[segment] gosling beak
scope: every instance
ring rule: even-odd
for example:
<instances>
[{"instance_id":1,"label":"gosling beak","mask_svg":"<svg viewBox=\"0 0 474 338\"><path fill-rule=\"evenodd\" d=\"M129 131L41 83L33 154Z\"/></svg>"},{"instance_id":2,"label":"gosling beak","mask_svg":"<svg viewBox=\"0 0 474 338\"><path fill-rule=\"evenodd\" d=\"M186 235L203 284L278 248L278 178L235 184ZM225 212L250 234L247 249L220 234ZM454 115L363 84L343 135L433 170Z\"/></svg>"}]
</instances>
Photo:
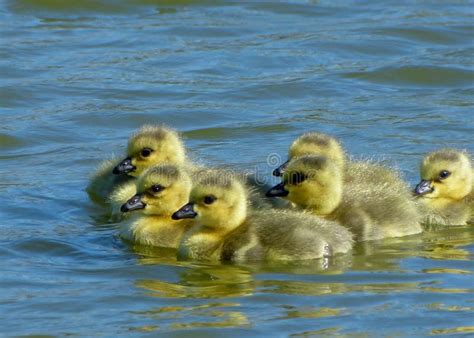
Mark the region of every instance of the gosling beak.
<instances>
[{"instance_id":1,"label":"gosling beak","mask_svg":"<svg viewBox=\"0 0 474 338\"><path fill-rule=\"evenodd\" d=\"M284 184L283 182L273 187L269 190L267 191L266 196L267 197L284 197L288 195L290 193L284 188Z\"/></svg>"},{"instance_id":2,"label":"gosling beak","mask_svg":"<svg viewBox=\"0 0 474 338\"><path fill-rule=\"evenodd\" d=\"M172 215L172 219L174 220L178 220L188 218L194 218L198 215L197 214L193 209L194 203L188 203L182 207Z\"/></svg>"},{"instance_id":3,"label":"gosling beak","mask_svg":"<svg viewBox=\"0 0 474 338\"><path fill-rule=\"evenodd\" d=\"M289 160L288 160L273 171L273 176L281 177L287 166L288 166Z\"/></svg>"},{"instance_id":4,"label":"gosling beak","mask_svg":"<svg viewBox=\"0 0 474 338\"><path fill-rule=\"evenodd\" d=\"M142 196L142 194L136 194L131 198L124 204L122 205L120 210L124 213L130 211L142 209L146 207L146 204L141 200Z\"/></svg>"},{"instance_id":5,"label":"gosling beak","mask_svg":"<svg viewBox=\"0 0 474 338\"><path fill-rule=\"evenodd\" d=\"M420 196L430 193L434 191L434 189L435 188L431 187L431 182L426 180L422 180L419 184L417 184L414 191L415 195Z\"/></svg>"},{"instance_id":6,"label":"gosling beak","mask_svg":"<svg viewBox=\"0 0 474 338\"><path fill-rule=\"evenodd\" d=\"M113 170L113 174L118 175L122 173L128 173L135 170L137 168L131 163L131 159L132 158L128 157L123 160L116 166L115 166Z\"/></svg>"}]
</instances>

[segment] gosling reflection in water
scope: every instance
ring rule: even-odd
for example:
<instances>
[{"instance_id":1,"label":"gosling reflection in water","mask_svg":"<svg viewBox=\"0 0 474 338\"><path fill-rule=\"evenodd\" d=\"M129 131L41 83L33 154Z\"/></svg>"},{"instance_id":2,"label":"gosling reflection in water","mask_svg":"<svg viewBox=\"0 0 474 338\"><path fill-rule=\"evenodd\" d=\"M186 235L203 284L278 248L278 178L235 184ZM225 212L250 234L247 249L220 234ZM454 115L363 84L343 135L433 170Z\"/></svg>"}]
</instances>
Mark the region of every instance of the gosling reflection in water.
<instances>
[{"instance_id":1,"label":"gosling reflection in water","mask_svg":"<svg viewBox=\"0 0 474 338\"><path fill-rule=\"evenodd\" d=\"M180 281L176 283L168 282L160 280L139 280L134 284L138 287L151 291L150 295L163 298L223 298L247 296L253 294L256 287L251 270L246 268L230 265L201 265L182 263L181 267L188 267L180 273Z\"/></svg>"},{"instance_id":2,"label":"gosling reflection in water","mask_svg":"<svg viewBox=\"0 0 474 338\"><path fill-rule=\"evenodd\" d=\"M177 330L199 328L225 328L250 327L250 320L243 312L239 311L240 304L236 303L216 302L192 306L165 306L153 308L149 310L132 312L135 314L143 316L154 320L167 322L168 326L164 329L173 330ZM157 330L160 327L156 325L150 325L145 328L153 328L147 330L148 332Z\"/></svg>"},{"instance_id":3,"label":"gosling reflection in water","mask_svg":"<svg viewBox=\"0 0 474 338\"><path fill-rule=\"evenodd\" d=\"M173 305L154 307L147 310L133 313L155 321L139 330L148 332L153 331L193 329L246 328L255 327L259 319L251 318L246 315L244 301L239 297L271 297L277 299L281 295L287 300L293 296L320 297L349 294L354 295L391 295L398 293L468 294L471 290L464 288L456 288L433 284L434 274L461 274L470 272L451 268L452 259L470 260L470 253L462 247L471 244L474 240L474 229L470 227L454 227L407 238L395 238L378 241L359 243L354 248L353 255L335 256L326 270L323 263L311 262L264 262L242 266L218 263L206 264L179 261L173 256L174 250L168 251L169 255L160 248L141 246L133 246L134 251L141 256L138 260L139 264L154 265L168 264L177 267L178 281L171 280L157 279L140 279L135 282L136 287L146 291L150 297L167 298ZM313 318L347 316L352 308L332 306L322 307L290 302L276 305L268 318L274 320L293 320ZM422 270L430 277L424 277L418 274L415 280L406 281L406 270L399 265L404 258L425 257L446 262L446 269L439 263L436 269ZM366 270L371 272L362 283L361 278ZM190 301L184 299L190 299L199 305L190 306ZM387 272L392 272L388 280L386 276ZM361 271L354 274L350 271Z\"/></svg>"}]
</instances>

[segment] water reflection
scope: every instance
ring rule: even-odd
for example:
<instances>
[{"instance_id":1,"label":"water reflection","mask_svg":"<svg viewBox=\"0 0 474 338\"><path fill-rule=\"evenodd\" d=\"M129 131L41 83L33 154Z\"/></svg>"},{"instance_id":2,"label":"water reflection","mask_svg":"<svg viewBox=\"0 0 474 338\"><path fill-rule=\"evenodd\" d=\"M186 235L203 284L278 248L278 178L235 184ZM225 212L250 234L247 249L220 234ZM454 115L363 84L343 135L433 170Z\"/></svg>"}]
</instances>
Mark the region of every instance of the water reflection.
<instances>
[{"instance_id":1,"label":"water reflection","mask_svg":"<svg viewBox=\"0 0 474 338\"><path fill-rule=\"evenodd\" d=\"M447 227L428 229L423 235L423 248L419 251L419 256L436 260L468 260L472 258L472 253L463 247L470 245L474 242L474 226L457 227L453 226L451 227Z\"/></svg>"},{"instance_id":2,"label":"water reflection","mask_svg":"<svg viewBox=\"0 0 474 338\"><path fill-rule=\"evenodd\" d=\"M459 327L444 329L435 329L431 331L431 334L434 335L444 335L461 334L474 333L474 326L469 326L467 327Z\"/></svg>"},{"instance_id":3,"label":"water reflection","mask_svg":"<svg viewBox=\"0 0 474 338\"><path fill-rule=\"evenodd\" d=\"M390 293L415 290L420 287L420 283L385 283L363 284L337 283L314 283L294 281L263 281L262 284L263 288L261 292L281 294L287 294L311 296L338 295L349 293L358 292L378 294Z\"/></svg>"},{"instance_id":4,"label":"water reflection","mask_svg":"<svg viewBox=\"0 0 474 338\"><path fill-rule=\"evenodd\" d=\"M169 306L153 308L147 311L141 311L133 312L133 314L144 316L150 319L158 321L162 323L166 323L167 329L175 330L184 329L206 327L244 327L249 325L249 320L243 312L239 311L239 304L235 303L210 303L196 306ZM159 327L156 325L141 327L141 330L155 330Z\"/></svg>"},{"instance_id":5,"label":"water reflection","mask_svg":"<svg viewBox=\"0 0 474 338\"><path fill-rule=\"evenodd\" d=\"M378 241L358 243L354 249L354 255L351 270L373 271L377 270L384 271L403 271L399 265L401 259L413 257L422 257L437 260L470 260L472 255L466 247L474 242L474 227L468 226L461 226L457 227L433 227L426 229L424 233L417 235Z\"/></svg>"},{"instance_id":6,"label":"water reflection","mask_svg":"<svg viewBox=\"0 0 474 338\"><path fill-rule=\"evenodd\" d=\"M333 275L342 274L348 270L355 271L372 271L401 272L405 271L400 266L401 259L420 257L436 260L469 260L472 255L466 247L474 242L474 227L466 226L462 227L447 227L426 230L423 234L377 241L361 242L356 244L351 255L339 255L330 259L294 262L263 262L244 265L224 264L215 263L206 265L189 262L177 262L175 250L136 245L130 247L133 252L138 255L138 263L150 265L157 264L168 264L186 267L189 271L181 275L184 284L188 285L209 280L231 280L235 281L248 282L252 274L260 274L273 272L295 274L318 274ZM442 273L465 274L472 273L467 270L440 267L431 269L424 269L423 272L430 273Z\"/></svg>"},{"instance_id":7,"label":"water reflection","mask_svg":"<svg viewBox=\"0 0 474 338\"><path fill-rule=\"evenodd\" d=\"M164 298L229 298L247 296L253 294L256 286L251 272L247 269L235 266L228 265L212 266L198 266L194 265L179 272L179 281L175 283L155 279L137 280L135 284L138 287L149 291L150 296Z\"/></svg>"},{"instance_id":8,"label":"water reflection","mask_svg":"<svg viewBox=\"0 0 474 338\"><path fill-rule=\"evenodd\" d=\"M344 309L332 308L303 307L292 306L290 305L286 305L282 307L286 314L282 317L276 318L274 319L281 319L304 318L314 318L325 317L338 316L344 313Z\"/></svg>"},{"instance_id":9,"label":"water reflection","mask_svg":"<svg viewBox=\"0 0 474 338\"><path fill-rule=\"evenodd\" d=\"M305 331L306 332L297 333L290 335L290 337L299 338L305 337L309 337L322 336L322 337L327 336L339 336L350 337L355 335L345 334L338 334L338 333L341 329L341 327L329 327L331 328L327 328L319 330Z\"/></svg>"},{"instance_id":10,"label":"water reflection","mask_svg":"<svg viewBox=\"0 0 474 338\"><path fill-rule=\"evenodd\" d=\"M275 304L266 321L328 318L352 315L352 306L360 306L361 298L370 295L387 296L413 294L459 295L473 292L472 288L442 284L436 276L445 274L460 275L471 275L471 271L449 266L452 260L469 260L470 254L464 247L474 242L473 228L467 227L455 227L448 229L431 229L421 235L389 240L360 243L354 248L352 255L343 255L335 257L330 261L267 263L241 265L225 264L207 264L177 261L174 250L132 245L131 250L136 254L138 263L142 265L170 265L176 272L176 276L156 279L137 279L133 285L150 297L177 300L176 305L159 306L133 313L153 320L160 324L133 328L140 331L175 330L203 328L254 327L255 318L250 318L245 306L247 297L279 296L330 297L345 295L344 306L319 306L287 303ZM457 304L431 303L424 306L427 311L472 313L473 307ZM415 274L404 266L409 260L427 258L440 262L446 261L446 266L426 267ZM341 335L341 327L329 327L324 329L294 333L294 337L331 334ZM393 303L387 302L365 309L375 313L392 311ZM435 329L430 334L440 334L444 332L470 332L468 328ZM181 303L180 299L194 299L198 304Z\"/></svg>"},{"instance_id":11,"label":"water reflection","mask_svg":"<svg viewBox=\"0 0 474 338\"><path fill-rule=\"evenodd\" d=\"M179 282L171 282L155 279L137 280L135 285L150 292L150 296L166 298L219 298L240 297L254 294L256 289L266 285L260 280L254 278L271 273L284 274L298 274L305 275L319 273L330 275L340 275L351 266L351 255L345 255L317 260L294 262L262 262L243 265L237 265L229 263L203 263L180 261L176 260L176 251L172 249L165 249L139 245L131 245L130 249L138 256L137 260L139 264L148 265L170 265L180 268L178 275Z\"/></svg>"}]
</instances>

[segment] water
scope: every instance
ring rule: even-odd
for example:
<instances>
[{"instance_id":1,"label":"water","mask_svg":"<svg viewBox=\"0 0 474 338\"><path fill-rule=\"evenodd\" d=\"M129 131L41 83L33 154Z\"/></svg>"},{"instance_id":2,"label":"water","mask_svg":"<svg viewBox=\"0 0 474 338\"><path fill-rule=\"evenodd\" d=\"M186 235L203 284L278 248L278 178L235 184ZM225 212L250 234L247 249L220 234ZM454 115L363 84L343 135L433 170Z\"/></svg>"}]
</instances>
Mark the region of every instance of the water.
<instances>
[{"instance_id":1,"label":"water","mask_svg":"<svg viewBox=\"0 0 474 338\"><path fill-rule=\"evenodd\" d=\"M4 335L99 336L152 335L185 337L226 336L358 336L418 336L474 333L473 263L474 229L467 227L444 229L406 238L359 245L349 257L338 257L325 270L321 263L277 265L231 265L176 262L173 253L126 245L117 236L117 224L108 224L101 209L90 202L84 190L90 173L101 159L123 152L129 134L144 123L166 123L182 131L193 156L205 163L272 172L266 158L273 153L284 159L290 140L306 130L318 130L339 136L353 156L383 159L400 168L411 185L416 182L419 161L424 153L447 145L474 151L472 137L474 130L473 3L469 1L383 2L301 1L278 2L260 1L125 0L75 1L31 0L4 0L0 2L0 161L1 244L0 249L0 331Z\"/></svg>"}]
</instances>

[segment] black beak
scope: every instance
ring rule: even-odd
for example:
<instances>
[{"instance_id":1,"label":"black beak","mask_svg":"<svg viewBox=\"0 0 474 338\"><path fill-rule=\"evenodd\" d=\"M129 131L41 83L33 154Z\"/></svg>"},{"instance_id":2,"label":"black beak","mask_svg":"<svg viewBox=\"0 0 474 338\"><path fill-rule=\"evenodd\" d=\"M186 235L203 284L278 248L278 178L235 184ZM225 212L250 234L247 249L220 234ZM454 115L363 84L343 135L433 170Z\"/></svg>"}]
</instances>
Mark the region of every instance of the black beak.
<instances>
[{"instance_id":1,"label":"black beak","mask_svg":"<svg viewBox=\"0 0 474 338\"><path fill-rule=\"evenodd\" d=\"M131 198L124 204L122 205L120 210L124 213L130 211L142 209L146 207L146 204L141 200L142 194L136 194Z\"/></svg>"},{"instance_id":2,"label":"black beak","mask_svg":"<svg viewBox=\"0 0 474 338\"><path fill-rule=\"evenodd\" d=\"M287 166L288 166L289 160L288 160L273 171L273 176L281 177Z\"/></svg>"},{"instance_id":3,"label":"black beak","mask_svg":"<svg viewBox=\"0 0 474 338\"><path fill-rule=\"evenodd\" d=\"M290 193L284 188L284 184L283 182L273 187L269 190L267 191L266 196L267 197L284 197L288 195Z\"/></svg>"},{"instance_id":4,"label":"black beak","mask_svg":"<svg viewBox=\"0 0 474 338\"><path fill-rule=\"evenodd\" d=\"M182 207L172 215L172 219L174 220L178 220L188 218L194 218L198 215L197 214L193 209L194 203L188 203Z\"/></svg>"},{"instance_id":5,"label":"black beak","mask_svg":"<svg viewBox=\"0 0 474 338\"><path fill-rule=\"evenodd\" d=\"M131 163L131 159L132 158L128 157L123 160L116 166L115 166L113 170L113 174L118 175L122 173L128 173L135 170L137 168Z\"/></svg>"},{"instance_id":6,"label":"black beak","mask_svg":"<svg viewBox=\"0 0 474 338\"><path fill-rule=\"evenodd\" d=\"M430 193L434 191L434 189L435 188L431 187L431 182L426 180L422 180L419 184L417 184L414 191L415 195L420 196Z\"/></svg>"}]
</instances>

